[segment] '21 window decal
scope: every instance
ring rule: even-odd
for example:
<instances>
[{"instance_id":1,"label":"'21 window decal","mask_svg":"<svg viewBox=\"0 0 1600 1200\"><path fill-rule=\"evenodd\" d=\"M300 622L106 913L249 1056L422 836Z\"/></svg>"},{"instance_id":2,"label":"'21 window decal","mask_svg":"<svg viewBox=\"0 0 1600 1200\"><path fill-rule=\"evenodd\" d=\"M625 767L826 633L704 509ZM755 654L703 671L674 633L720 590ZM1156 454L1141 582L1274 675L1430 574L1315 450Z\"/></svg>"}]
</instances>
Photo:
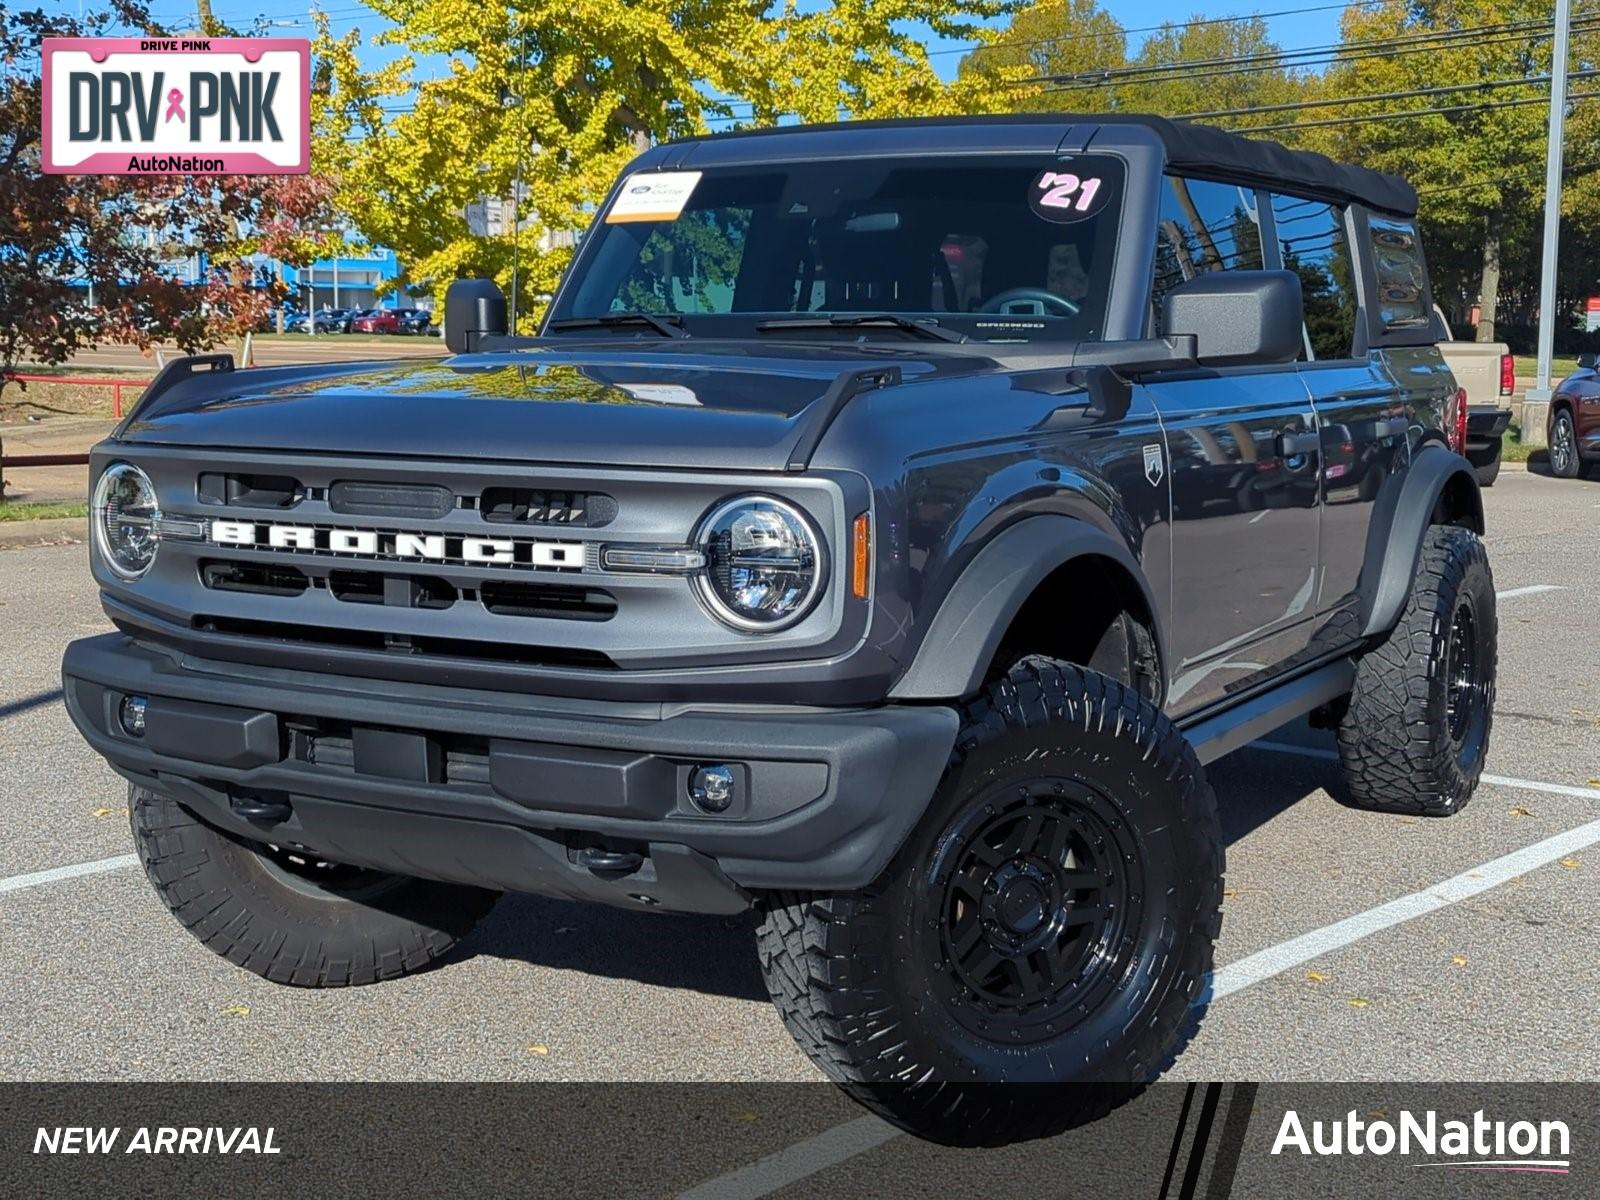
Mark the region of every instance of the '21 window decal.
<instances>
[{"instance_id":1,"label":"'21 window decal","mask_svg":"<svg viewBox=\"0 0 1600 1200\"><path fill-rule=\"evenodd\" d=\"M1098 176L1082 176L1070 172L1047 170L1038 174L1029 190L1029 204L1035 214L1048 221L1059 223L1067 223L1088 218L1100 209L1103 199L1103 179Z\"/></svg>"}]
</instances>

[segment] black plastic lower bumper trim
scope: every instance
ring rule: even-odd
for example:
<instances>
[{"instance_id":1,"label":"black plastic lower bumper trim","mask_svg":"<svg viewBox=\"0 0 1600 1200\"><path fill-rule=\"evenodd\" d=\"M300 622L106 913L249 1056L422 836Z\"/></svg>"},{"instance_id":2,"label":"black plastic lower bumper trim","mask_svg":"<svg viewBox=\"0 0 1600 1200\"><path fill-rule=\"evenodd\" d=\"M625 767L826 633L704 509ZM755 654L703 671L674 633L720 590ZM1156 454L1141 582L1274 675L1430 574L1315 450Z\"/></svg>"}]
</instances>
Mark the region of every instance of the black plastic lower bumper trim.
<instances>
[{"instance_id":1,"label":"black plastic lower bumper trim","mask_svg":"<svg viewBox=\"0 0 1600 1200\"><path fill-rule=\"evenodd\" d=\"M877 876L925 810L954 744L958 717L949 707L898 706L840 710L737 706L703 710L572 700L421 685L373 686L373 681L202 661L112 634L72 643L62 664L67 708L86 739L123 775L178 796L209 818L248 836L293 842L342 861L509 889L571 895L603 882L609 897L626 903L629 876L608 880L580 866L579 852L590 847L641 854L640 872L659 874L670 859L675 877L721 875L735 888L860 888ZM721 813L698 812L687 794L690 774L700 764L731 765L735 777L734 801ZM237 798L290 807L289 821L266 826L237 815ZM130 736L116 718L126 695L149 699L144 737ZM262 729L276 729L276 745L262 754Z\"/></svg>"}]
</instances>

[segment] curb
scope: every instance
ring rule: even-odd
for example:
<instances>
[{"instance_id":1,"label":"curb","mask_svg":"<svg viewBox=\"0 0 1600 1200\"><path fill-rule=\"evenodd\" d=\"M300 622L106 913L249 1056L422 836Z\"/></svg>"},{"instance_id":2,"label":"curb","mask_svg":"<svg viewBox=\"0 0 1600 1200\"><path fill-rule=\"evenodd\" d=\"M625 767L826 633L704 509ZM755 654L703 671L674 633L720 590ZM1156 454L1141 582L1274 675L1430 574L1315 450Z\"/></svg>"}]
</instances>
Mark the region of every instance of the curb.
<instances>
[{"instance_id":1,"label":"curb","mask_svg":"<svg viewBox=\"0 0 1600 1200\"><path fill-rule=\"evenodd\" d=\"M87 518L45 518L33 520L0 523L0 550L82 543L87 537Z\"/></svg>"}]
</instances>

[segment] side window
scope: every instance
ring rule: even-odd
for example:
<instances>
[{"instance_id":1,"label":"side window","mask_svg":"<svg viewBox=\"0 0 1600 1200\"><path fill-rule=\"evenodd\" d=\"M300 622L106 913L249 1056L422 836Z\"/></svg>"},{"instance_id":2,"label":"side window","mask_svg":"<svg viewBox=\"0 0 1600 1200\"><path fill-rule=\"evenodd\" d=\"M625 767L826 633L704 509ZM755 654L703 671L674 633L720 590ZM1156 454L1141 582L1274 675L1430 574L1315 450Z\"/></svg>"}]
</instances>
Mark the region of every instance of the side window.
<instances>
[{"instance_id":1,"label":"side window","mask_svg":"<svg viewBox=\"0 0 1600 1200\"><path fill-rule=\"evenodd\" d=\"M1427 296L1427 278L1418 234L1413 222L1375 216L1368 219L1376 273L1376 298L1379 319L1386 330L1407 330L1428 327L1430 318Z\"/></svg>"},{"instance_id":2,"label":"side window","mask_svg":"<svg viewBox=\"0 0 1600 1200\"><path fill-rule=\"evenodd\" d=\"M1284 268L1298 272L1302 281L1307 337L1315 360L1350 358L1353 352L1357 308L1352 257L1345 233L1343 210L1323 202L1276 195L1271 197Z\"/></svg>"},{"instance_id":3,"label":"side window","mask_svg":"<svg viewBox=\"0 0 1600 1200\"><path fill-rule=\"evenodd\" d=\"M1204 272L1218 270L1260 270L1264 264L1254 191L1239 186L1170 176L1165 179L1159 213L1156 257L1152 300L1156 307L1170 290Z\"/></svg>"}]
</instances>

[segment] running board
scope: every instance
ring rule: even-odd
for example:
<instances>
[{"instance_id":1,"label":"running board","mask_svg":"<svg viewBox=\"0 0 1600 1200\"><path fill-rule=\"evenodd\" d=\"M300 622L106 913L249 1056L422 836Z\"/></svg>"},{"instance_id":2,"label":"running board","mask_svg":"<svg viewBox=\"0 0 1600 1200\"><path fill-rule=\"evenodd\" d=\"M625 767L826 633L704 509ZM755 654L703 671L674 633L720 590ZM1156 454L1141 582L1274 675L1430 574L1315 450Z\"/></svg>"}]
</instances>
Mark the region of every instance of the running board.
<instances>
[{"instance_id":1,"label":"running board","mask_svg":"<svg viewBox=\"0 0 1600 1200\"><path fill-rule=\"evenodd\" d=\"M1353 660L1342 659L1272 688L1221 713L1203 719L1183 731L1203 764L1209 764L1292 721L1350 692L1354 683L1356 668Z\"/></svg>"}]
</instances>

